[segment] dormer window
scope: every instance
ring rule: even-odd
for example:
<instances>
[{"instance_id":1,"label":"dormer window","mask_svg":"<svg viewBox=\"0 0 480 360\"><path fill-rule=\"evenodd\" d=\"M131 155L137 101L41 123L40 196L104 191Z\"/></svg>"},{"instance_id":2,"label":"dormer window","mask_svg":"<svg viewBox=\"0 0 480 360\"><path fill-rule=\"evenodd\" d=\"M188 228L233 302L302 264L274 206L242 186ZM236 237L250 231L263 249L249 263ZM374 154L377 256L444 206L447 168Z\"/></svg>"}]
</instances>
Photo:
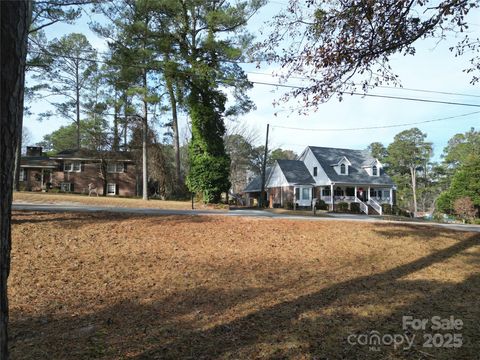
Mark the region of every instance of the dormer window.
<instances>
[{"instance_id":1,"label":"dormer window","mask_svg":"<svg viewBox=\"0 0 480 360\"><path fill-rule=\"evenodd\" d=\"M378 174L378 169L376 165L375 164L372 168L372 174L373 176L377 176Z\"/></svg>"},{"instance_id":2,"label":"dormer window","mask_svg":"<svg viewBox=\"0 0 480 360\"><path fill-rule=\"evenodd\" d=\"M346 166L345 164L341 164L340 167L340 173L342 174L346 174Z\"/></svg>"},{"instance_id":3,"label":"dormer window","mask_svg":"<svg viewBox=\"0 0 480 360\"><path fill-rule=\"evenodd\" d=\"M317 167L313 167L313 176L316 177L318 173L317 171Z\"/></svg>"}]
</instances>

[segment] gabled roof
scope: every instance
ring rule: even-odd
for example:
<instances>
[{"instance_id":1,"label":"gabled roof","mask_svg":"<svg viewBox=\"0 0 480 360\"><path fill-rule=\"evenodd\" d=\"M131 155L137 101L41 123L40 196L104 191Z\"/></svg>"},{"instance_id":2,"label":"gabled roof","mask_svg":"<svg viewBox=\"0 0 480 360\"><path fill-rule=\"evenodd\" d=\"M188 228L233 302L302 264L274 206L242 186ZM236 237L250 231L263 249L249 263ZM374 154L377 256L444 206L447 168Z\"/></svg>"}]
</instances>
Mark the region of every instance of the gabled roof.
<instances>
[{"instance_id":1,"label":"gabled roof","mask_svg":"<svg viewBox=\"0 0 480 360\"><path fill-rule=\"evenodd\" d=\"M297 160L277 160L277 163L284 175L287 181L291 185L301 185L314 184L315 182L303 161Z\"/></svg>"},{"instance_id":2,"label":"gabled roof","mask_svg":"<svg viewBox=\"0 0 480 360\"><path fill-rule=\"evenodd\" d=\"M375 160L367 150L358 150L335 148L308 146L325 172L328 177L332 182L347 183L385 185L394 185L394 184L390 177L381 168L378 176L370 176L363 167L367 164L372 164ZM348 174L339 174L333 169L332 164L338 163L338 159L345 157L349 160L351 164L349 168Z\"/></svg>"},{"instance_id":3,"label":"gabled roof","mask_svg":"<svg viewBox=\"0 0 480 360\"><path fill-rule=\"evenodd\" d=\"M341 163L345 163L349 165L351 165L351 163L347 158L346 156L342 156L338 161L332 164L332 166L340 165Z\"/></svg>"},{"instance_id":4,"label":"gabled roof","mask_svg":"<svg viewBox=\"0 0 480 360\"><path fill-rule=\"evenodd\" d=\"M258 175L249 182L244 190L244 192L260 192L261 190L261 179L262 181L261 175ZM267 181L272 169L272 167L267 167L265 173L265 181Z\"/></svg>"}]
</instances>

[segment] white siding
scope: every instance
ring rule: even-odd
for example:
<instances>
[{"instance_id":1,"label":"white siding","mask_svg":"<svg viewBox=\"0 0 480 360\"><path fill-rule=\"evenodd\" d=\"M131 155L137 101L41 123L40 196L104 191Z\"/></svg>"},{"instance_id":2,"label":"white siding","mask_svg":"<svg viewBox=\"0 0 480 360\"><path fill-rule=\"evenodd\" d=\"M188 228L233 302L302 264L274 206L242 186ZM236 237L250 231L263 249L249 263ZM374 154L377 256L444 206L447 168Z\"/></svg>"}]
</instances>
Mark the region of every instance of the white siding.
<instances>
[{"instance_id":1,"label":"white siding","mask_svg":"<svg viewBox=\"0 0 480 360\"><path fill-rule=\"evenodd\" d=\"M276 162L269 177L266 182L267 183L266 187L270 188L274 187L287 186L289 185L285 177L278 164Z\"/></svg>"},{"instance_id":2,"label":"white siding","mask_svg":"<svg viewBox=\"0 0 480 360\"><path fill-rule=\"evenodd\" d=\"M301 155L299 160L303 161L315 181L316 186L326 185L330 185L330 180L321 166L315 156L308 147ZM317 167L317 176L314 176L314 172L312 168Z\"/></svg>"}]
</instances>

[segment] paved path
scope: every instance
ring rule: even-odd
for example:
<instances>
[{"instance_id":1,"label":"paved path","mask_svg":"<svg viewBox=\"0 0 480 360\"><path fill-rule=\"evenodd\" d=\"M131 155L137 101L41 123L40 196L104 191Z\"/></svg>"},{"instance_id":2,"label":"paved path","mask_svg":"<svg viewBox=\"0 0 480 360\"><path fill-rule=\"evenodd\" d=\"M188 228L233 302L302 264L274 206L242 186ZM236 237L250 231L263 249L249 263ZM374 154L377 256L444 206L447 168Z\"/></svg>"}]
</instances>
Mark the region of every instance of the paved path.
<instances>
[{"instance_id":1,"label":"paved path","mask_svg":"<svg viewBox=\"0 0 480 360\"><path fill-rule=\"evenodd\" d=\"M231 210L226 212L211 210L177 210L145 208L100 207L102 206L80 205L50 204L45 204L13 203L13 210L60 212L109 212L129 214L148 215L198 215L221 216L236 216L261 218L282 219L316 221L346 221L371 222L413 225L442 227L449 229L463 231L480 232L480 225L447 224L420 222L384 220L380 218L371 216L348 214L330 214L324 217L315 217L298 215L282 214L277 214L266 211L246 209L238 210Z\"/></svg>"}]
</instances>

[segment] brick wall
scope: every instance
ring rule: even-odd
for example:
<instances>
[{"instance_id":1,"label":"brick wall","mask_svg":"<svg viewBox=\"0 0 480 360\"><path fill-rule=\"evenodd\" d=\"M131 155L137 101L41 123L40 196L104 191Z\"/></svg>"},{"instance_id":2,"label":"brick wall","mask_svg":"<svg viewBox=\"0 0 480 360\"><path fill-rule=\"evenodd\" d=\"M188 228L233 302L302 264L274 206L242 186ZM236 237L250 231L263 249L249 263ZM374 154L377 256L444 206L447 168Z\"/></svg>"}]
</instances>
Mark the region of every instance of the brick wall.
<instances>
[{"instance_id":1,"label":"brick wall","mask_svg":"<svg viewBox=\"0 0 480 360\"><path fill-rule=\"evenodd\" d=\"M88 185L92 183L96 185L99 196L103 194L103 180L100 171L100 164L97 162L82 162L81 168L81 172L63 172L63 161L58 161L59 165L58 169L54 170L52 176L52 185L59 188L62 182L70 183L73 188L71 192L80 193L88 193ZM107 173L107 182L110 183L116 184L117 188L117 195L124 196L136 196L136 187L135 164L129 163L125 163L124 172L116 173Z\"/></svg>"}]
</instances>

